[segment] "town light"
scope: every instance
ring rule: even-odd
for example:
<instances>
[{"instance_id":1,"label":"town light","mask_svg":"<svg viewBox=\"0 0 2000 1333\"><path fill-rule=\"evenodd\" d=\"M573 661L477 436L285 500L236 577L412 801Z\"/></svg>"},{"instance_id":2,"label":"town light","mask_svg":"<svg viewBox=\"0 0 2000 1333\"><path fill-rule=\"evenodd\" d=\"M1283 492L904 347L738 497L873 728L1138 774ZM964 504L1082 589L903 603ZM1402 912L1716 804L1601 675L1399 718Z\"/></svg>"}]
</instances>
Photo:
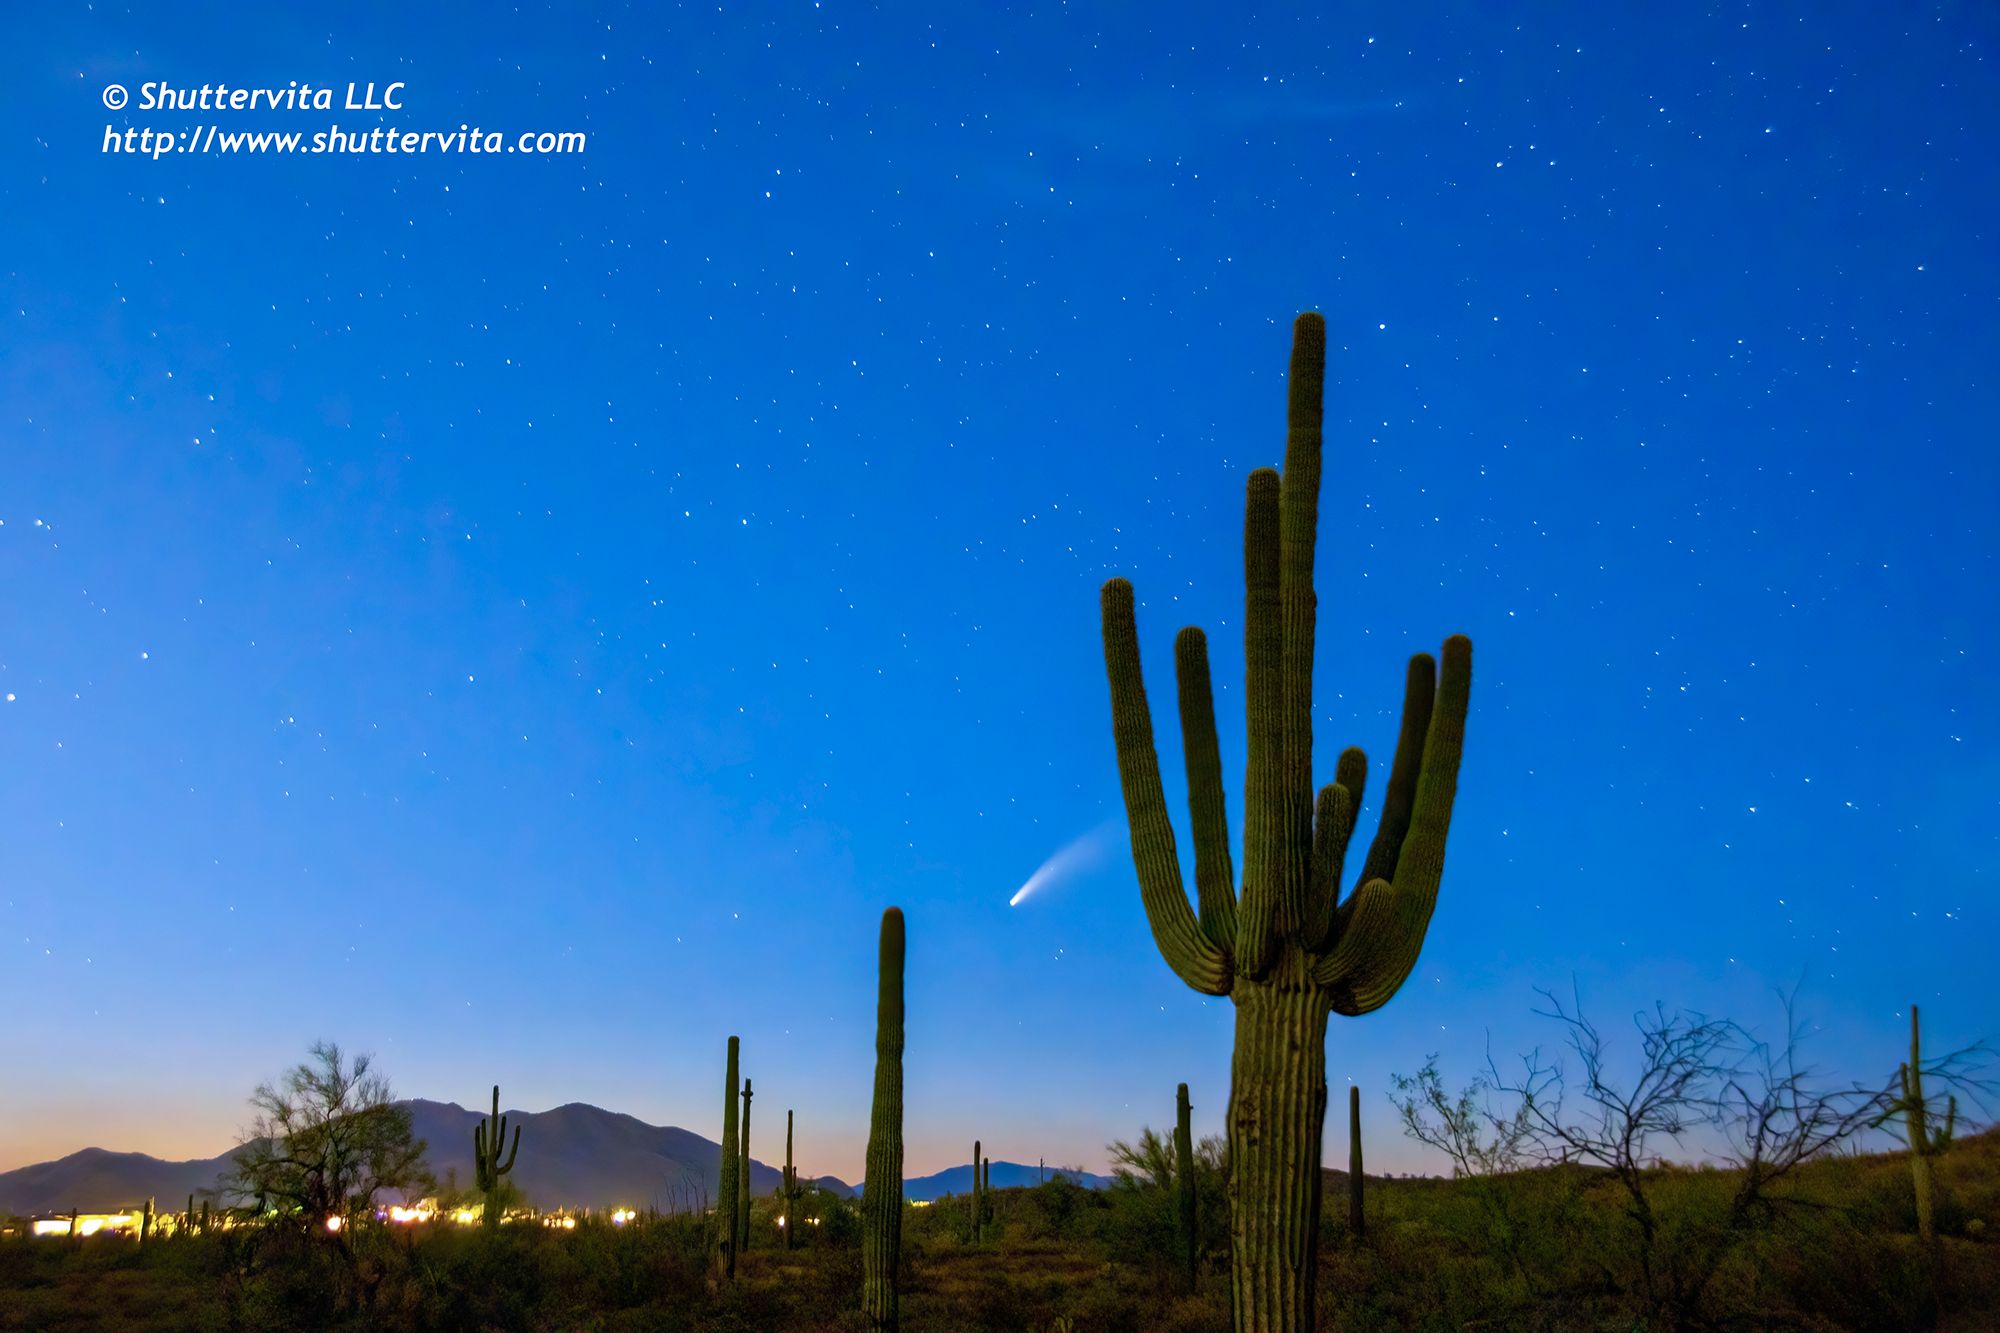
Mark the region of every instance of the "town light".
<instances>
[{"instance_id":1,"label":"town light","mask_svg":"<svg viewBox=\"0 0 2000 1333\"><path fill-rule=\"evenodd\" d=\"M341 1230L343 1219L337 1214L328 1216L325 1221L325 1226L328 1232L336 1233Z\"/></svg>"}]
</instances>

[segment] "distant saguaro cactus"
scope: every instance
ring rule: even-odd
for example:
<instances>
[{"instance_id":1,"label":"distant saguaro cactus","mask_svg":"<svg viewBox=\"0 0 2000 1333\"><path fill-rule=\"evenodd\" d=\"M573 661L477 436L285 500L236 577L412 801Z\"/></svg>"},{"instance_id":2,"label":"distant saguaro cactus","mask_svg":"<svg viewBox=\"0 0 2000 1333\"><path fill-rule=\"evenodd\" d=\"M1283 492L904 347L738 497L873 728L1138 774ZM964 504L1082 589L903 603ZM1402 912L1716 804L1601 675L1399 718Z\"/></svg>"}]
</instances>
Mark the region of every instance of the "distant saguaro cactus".
<instances>
[{"instance_id":1,"label":"distant saguaro cactus","mask_svg":"<svg viewBox=\"0 0 2000 1333\"><path fill-rule=\"evenodd\" d=\"M1350 1085L1349 1107L1350 1127L1350 1149L1348 1199L1348 1217L1350 1234L1357 1241L1365 1236L1363 1154L1360 1114L1360 1091L1357 1085Z\"/></svg>"},{"instance_id":2,"label":"distant saguaro cactus","mask_svg":"<svg viewBox=\"0 0 2000 1333\"><path fill-rule=\"evenodd\" d=\"M150 1197L144 1202L139 1230L139 1240L142 1245L150 1238L154 1219L155 1203L154 1199Z\"/></svg>"},{"instance_id":3,"label":"distant saguaro cactus","mask_svg":"<svg viewBox=\"0 0 2000 1333\"><path fill-rule=\"evenodd\" d=\"M192 1192L188 1195L186 1211L181 1226L177 1229L181 1235L193 1235L196 1222L195 1200Z\"/></svg>"},{"instance_id":4,"label":"distant saguaro cactus","mask_svg":"<svg viewBox=\"0 0 2000 1333\"><path fill-rule=\"evenodd\" d=\"M751 1080L745 1076L742 1087L742 1117L740 1129L741 1138L739 1156L740 1161L736 1210L737 1246L739 1253L748 1250L750 1237L749 1218L750 1174L750 1121L753 1093Z\"/></svg>"},{"instance_id":5,"label":"distant saguaro cactus","mask_svg":"<svg viewBox=\"0 0 2000 1333\"><path fill-rule=\"evenodd\" d=\"M975 1244L979 1241L982 1227L983 1193L981 1186L981 1141L975 1140L972 1162L972 1183L970 1197L971 1219L970 1237Z\"/></svg>"},{"instance_id":6,"label":"distant saguaro cactus","mask_svg":"<svg viewBox=\"0 0 2000 1333\"><path fill-rule=\"evenodd\" d=\"M1941 1125L1924 1091L1918 1005L1910 1005L1911 1036L1909 1061L1898 1068L1897 1090L1883 1115L1875 1123L1879 1126L1900 1116L1910 1155L1919 1237L1927 1243L1935 1239L1932 1159L1943 1155L1954 1141L1957 1115L1956 1095L1949 1096Z\"/></svg>"},{"instance_id":7,"label":"distant saguaro cactus","mask_svg":"<svg viewBox=\"0 0 2000 1333\"><path fill-rule=\"evenodd\" d=\"M1175 1138L1179 1225L1182 1236L1187 1281L1191 1290L1196 1285L1199 1251L1197 1223L1197 1198L1191 1128L1191 1105L1187 1083L1178 1084Z\"/></svg>"},{"instance_id":8,"label":"distant saguaro cactus","mask_svg":"<svg viewBox=\"0 0 2000 1333\"><path fill-rule=\"evenodd\" d=\"M737 1106L739 1091L738 1075L740 1044L738 1036L730 1036L727 1043L725 1109L721 1141L721 1157L716 1218L720 1240L719 1261L725 1279L733 1279L735 1274L736 1245L735 1204L738 1188L738 1153Z\"/></svg>"},{"instance_id":9,"label":"distant saguaro cactus","mask_svg":"<svg viewBox=\"0 0 2000 1333\"><path fill-rule=\"evenodd\" d=\"M899 1323L898 1277L903 1200L903 1092L905 924L901 910L892 906L883 913L879 947L879 983L874 1094L866 1159L863 1206L864 1313L871 1329L895 1330Z\"/></svg>"},{"instance_id":10,"label":"distant saguaro cactus","mask_svg":"<svg viewBox=\"0 0 2000 1333\"><path fill-rule=\"evenodd\" d=\"M492 1093L492 1108L490 1120L475 1123L474 1152L475 1184L484 1194L482 1221L487 1228L497 1227L502 1219L499 1188L501 1178L512 1170L519 1146L520 1126L515 1125L513 1139L504 1163L500 1161L501 1146L506 1137L507 1121L500 1113L498 1085L494 1085Z\"/></svg>"},{"instance_id":11,"label":"distant saguaro cactus","mask_svg":"<svg viewBox=\"0 0 2000 1333\"><path fill-rule=\"evenodd\" d=\"M1142 899L1156 943L1171 969L1197 992L1233 998L1236 1021L1229 1116L1233 1309L1239 1333L1314 1327L1319 1180L1326 1101L1325 1038L1328 1014L1362 1015L1389 1001L1414 967L1435 904L1459 768L1471 673L1471 644L1460 635L1444 641L1442 672L1427 653L1410 659L1400 736L1378 830L1353 894L1339 901L1340 874L1362 800L1367 760L1357 747L1341 754L1334 780L1313 796L1311 704L1316 608L1313 578L1321 467L1325 324L1308 312L1294 323L1285 471L1259 468L1249 477L1245 540L1248 779L1241 897L1236 894L1205 636L1193 626L1179 632L1176 655L1200 917L1189 906L1161 781L1141 667L1132 585L1114 578L1102 590L1103 634L1117 754Z\"/></svg>"},{"instance_id":12,"label":"distant saguaro cactus","mask_svg":"<svg viewBox=\"0 0 2000 1333\"><path fill-rule=\"evenodd\" d=\"M794 1249L794 1234L795 1226L792 1208L798 1194L797 1179L793 1163L793 1111L788 1108L784 1170L781 1180L781 1204L780 1225L786 1250Z\"/></svg>"}]
</instances>

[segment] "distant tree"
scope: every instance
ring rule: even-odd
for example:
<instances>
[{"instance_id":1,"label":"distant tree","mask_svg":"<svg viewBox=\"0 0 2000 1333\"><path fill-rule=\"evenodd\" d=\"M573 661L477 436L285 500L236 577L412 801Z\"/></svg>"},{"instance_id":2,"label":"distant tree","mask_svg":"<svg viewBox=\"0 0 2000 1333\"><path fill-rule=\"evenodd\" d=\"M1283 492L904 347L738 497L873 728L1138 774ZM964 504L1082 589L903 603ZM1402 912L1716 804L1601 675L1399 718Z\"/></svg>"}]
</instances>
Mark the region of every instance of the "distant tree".
<instances>
[{"instance_id":1,"label":"distant tree","mask_svg":"<svg viewBox=\"0 0 2000 1333\"><path fill-rule=\"evenodd\" d=\"M275 1082L258 1085L250 1100L257 1116L236 1155L227 1188L259 1214L275 1213L321 1229L333 1218L347 1219L371 1212L378 1192L422 1193L435 1183L424 1165L425 1142L415 1138L409 1110L394 1103L387 1078L373 1071L369 1055L346 1057L336 1043L315 1042L306 1061L290 1069Z\"/></svg>"},{"instance_id":2,"label":"distant tree","mask_svg":"<svg viewBox=\"0 0 2000 1333\"><path fill-rule=\"evenodd\" d=\"M1171 1137L1159 1133L1149 1127L1143 1127L1136 1143L1116 1139L1107 1146L1116 1185L1126 1187L1145 1186L1157 1189L1167 1189L1173 1184L1176 1174L1175 1149Z\"/></svg>"}]
</instances>

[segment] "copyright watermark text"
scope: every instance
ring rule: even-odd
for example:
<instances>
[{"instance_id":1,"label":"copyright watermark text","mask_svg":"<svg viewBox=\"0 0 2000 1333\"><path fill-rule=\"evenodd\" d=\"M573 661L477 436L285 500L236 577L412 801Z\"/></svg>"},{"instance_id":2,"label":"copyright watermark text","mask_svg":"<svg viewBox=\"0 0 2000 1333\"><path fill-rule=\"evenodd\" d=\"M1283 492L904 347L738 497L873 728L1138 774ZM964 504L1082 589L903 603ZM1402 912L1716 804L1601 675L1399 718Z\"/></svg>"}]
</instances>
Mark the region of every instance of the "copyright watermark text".
<instances>
[{"instance_id":1,"label":"copyright watermark text","mask_svg":"<svg viewBox=\"0 0 2000 1333\"><path fill-rule=\"evenodd\" d=\"M364 127L331 123L309 130L234 129L213 121L167 127L105 125L101 152L159 158L189 154L401 154L554 155L583 153L588 139L581 131L502 131L461 123L450 129L420 129L376 124ZM403 112L407 88L403 82L347 84L342 88L294 81L281 88L209 84L182 86L157 81L140 84L136 100L123 84L109 84L102 92L103 105L114 112L129 107L136 112Z\"/></svg>"}]
</instances>

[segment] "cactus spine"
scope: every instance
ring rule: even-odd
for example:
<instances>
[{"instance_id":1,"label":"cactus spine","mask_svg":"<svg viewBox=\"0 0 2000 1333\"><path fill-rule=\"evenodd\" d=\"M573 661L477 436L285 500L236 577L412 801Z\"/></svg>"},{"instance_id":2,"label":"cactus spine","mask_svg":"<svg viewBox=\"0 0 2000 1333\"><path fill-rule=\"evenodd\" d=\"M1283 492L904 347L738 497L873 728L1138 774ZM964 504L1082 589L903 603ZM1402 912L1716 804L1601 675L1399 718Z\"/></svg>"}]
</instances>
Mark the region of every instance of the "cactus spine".
<instances>
[{"instance_id":1,"label":"cactus spine","mask_svg":"<svg viewBox=\"0 0 2000 1333\"><path fill-rule=\"evenodd\" d=\"M751 1080L745 1077L742 1087L742 1117L740 1129L740 1140L738 1187L735 1215L736 1223L736 1244L739 1253L748 1251L750 1240L749 1205L751 1165L750 1148L750 1121L753 1093Z\"/></svg>"},{"instance_id":2,"label":"cactus spine","mask_svg":"<svg viewBox=\"0 0 2000 1333\"><path fill-rule=\"evenodd\" d=\"M1348 1193L1348 1218L1350 1234L1356 1241L1365 1237L1364 1186L1362 1136L1360 1117L1360 1093L1358 1085L1350 1085L1349 1107L1350 1129L1350 1151Z\"/></svg>"},{"instance_id":3,"label":"cactus spine","mask_svg":"<svg viewBox=\"0 0 2000 1333\"><path fill-rule=\"evenodd\" d=\"M1179 1225L1182 1235L1187 1281L1191 1291L1196 1283L1198 1256L1197 1203L1191 1128L1191 1106L1187 1083L1178 1084L1175 1140Z\"/></svg>"},{"instance_id":4,"label":"cactus spine","mask_svg":"<svg viewBox=\"0 0 2000 1333\"><path fill-rule=\"evenodd\" d=\"M1884 1114L1875 1122L1879 1125L1901 1116L1910 1156L1919 1236L1926 1243L1935 1239L1932 1175L1932 1159L1945 1153L1955 1137L1957 1105L1955 1095L1948 1097L1941 1125L1924 1091L1918 1006L1912 1003L1910 1055L1908 1062L1899 1067L1896 1091Z\"/></svg>"},{"instance_id":5,"label":"cactus spine","mask_svg":"<svg viewBox=\"0 0 2000 1333\"><path fill-rule=\"evenodd\" d=\"M716 1213L720 1235L719 1261L725 1278L733 1280L735 1273L736 1245L735 1204L738 1188L738 1151L737 1104L739 1093L739 1037L730 1036L727 1043L725 1111L721 1140L721 1157L717 1208Z\"/></svg>"},{"instance_id":6,"label":"cactus spine","mask_svg":"<svg viewBox=\"0 0 2000 1333\"><path fill-rule=\"evenodd\" d=\"M519 1145L520 1126L515 1125L513 1139L504 1164L500 1160L501 1146L506 1137L507 1120L500 1112L498 1086L494 1085L492 1093L492 1109L490 1119L475 1124L474 1141L475 1184L484 1194L482 1221L487 1228L497 1227L501 1219L501 1208L498 1193L501 1178L512 1171Z\"/></svg>"},{"instance_id":7,"label":"cactus spine","mask_svg":"<svg viewBox=\"0 0 2000 1333\"><path fill-rule=\"evenodd\" d=\"M972 1183L970 1196L971 1216L971 1239L975 1244L979 1241L981 1234L983 1199L980 1176L981 1150L982 1146L980 1140L975 1140L972 1162Z\"/></svg>"},{"instance_id":8,"label":"cactus spine","mask_svg":"<svg viewBox=\"0 0 2000 1333\"><path fill-rule=\"evenodd\" d=\"M864 1313L870 1329L895 1330L899 1324L898 1274L903 1203L902 1171L905 925L900 908L886 909L881 922L875 1085L866 1160L863 1206Z\"/></svg>"},{"instance_id":9,"label":"cactus spine","mask_svg":"<svg viewBox=\"0 0 2000 1333\"><path fill-rule=\"evenodd\" d=\"M1193 626L1179 632L1176 655L1199 914L1188 903L1161 780L1141 668L1132 585L1113 578L1102 591L1103 636L1120 773L1142 903L1164 960L1193 990L1233 998L1236 1021L1229 1119L1233 1309L1238 1333L1311 1329L1314 1322L1319 1177L1326 1101L1325 1034L1330 1012L1355 1017L1385 1005L1413 969L1436 901L1459 765L1471 674L1471 644L1460 635L1444 641L1442 671L1427 653L1409 662L1401 730L1379 828L1353 892L1341 902L1338 883L1362 799L1367 760L1357 747L1341 754L1333 783L1313 792L1311 707L1316 609L1313 575L1321 462L1325 326L1319 314L1305 313L1294 324L1285 469L1258 468L1249 477L1245 535L1248 776L1241 895L1236 892L1204 634Z\"/></svg>"}]
</instances>

